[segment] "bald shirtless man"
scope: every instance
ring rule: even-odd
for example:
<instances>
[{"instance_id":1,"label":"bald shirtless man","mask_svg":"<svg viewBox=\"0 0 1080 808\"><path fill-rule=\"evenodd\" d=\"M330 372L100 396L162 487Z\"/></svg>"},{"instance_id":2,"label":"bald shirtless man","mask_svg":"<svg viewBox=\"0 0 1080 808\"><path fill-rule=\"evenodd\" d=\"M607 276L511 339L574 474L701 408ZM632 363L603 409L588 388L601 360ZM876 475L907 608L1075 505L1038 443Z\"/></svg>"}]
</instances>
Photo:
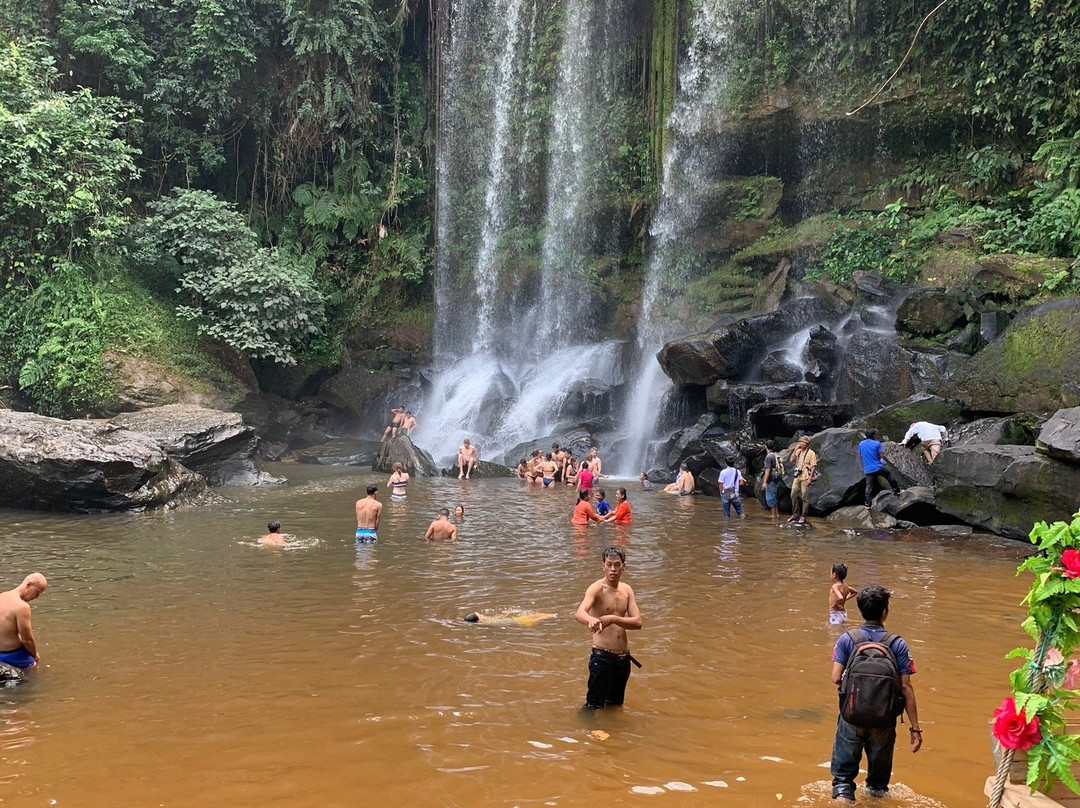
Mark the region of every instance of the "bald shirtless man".
<instances>
[{"instance_id":1,"label":"bald shirtless man","mask_svg":"<svg viewBox=\"0 0 1080 808\"><path fill-rule=\"evenodd\" d=\"M622 705L632 662L638 664L628 652L627 630L641 630L642 622L633 590L629 585L620 581L625 568L625 553L618 547L609 547L602 552L604 577L589 586L574 618L580 623L587 626L592 634L592 649L589 664L589 678L585 709L600 709L608 705Z\"/></svg>"},{"instance_id":2,"label":"bald shirtless man","mask_svg":"<svg viewBox=\"0 0 1080 808\"><path fill-rule=\"evenodd\" d=\"M449 520L450 512L446 507L439 509L436 520L430 523L425 534L425 540L438 541L442 540L455 542L457 537L457 526Z\"/></svg>"},{"instance_id":3,"label":"bald shirtless man","mask_svg":"<svg viewBox=\"0 0 1080 808\"><path fill-rule=\"evenodd\" d=\"M32 668L41 661L32 632L30 602L37 598L47 587L47 582L44 576L39 573L32 573L26 577L18 587L0 594L0 662L19 668Z\"/></svg>"},{"instance_id":4,"label":"bald shirtless man","mask_svg":"<svg viewBox=\"0 0 1080 808\"><path fill-rule=\"evenodd\" d=\"M367 497L359 500L355 504L355 510L357 525L355 540L359 543L372 543L377 541L377 532L382 505L377 499L378 485L368 485L366 489Z\"/></svg>"}]
</instances>

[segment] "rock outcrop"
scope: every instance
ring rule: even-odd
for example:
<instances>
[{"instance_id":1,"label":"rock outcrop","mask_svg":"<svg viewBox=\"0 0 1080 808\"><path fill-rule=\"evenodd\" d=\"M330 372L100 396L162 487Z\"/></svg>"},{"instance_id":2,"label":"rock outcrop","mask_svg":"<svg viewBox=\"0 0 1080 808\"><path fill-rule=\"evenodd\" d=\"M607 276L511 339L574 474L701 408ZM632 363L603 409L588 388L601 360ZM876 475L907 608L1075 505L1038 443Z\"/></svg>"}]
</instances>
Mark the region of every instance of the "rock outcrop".
<instances>
[{"instance_id":1,"label":"rock outcrop","mask_svg":"<svg viewBox=\"0 0 1080 808\"><path fill-rule=\"evenodd\" d=\"M1059 460L1074 464L1080 464L1080 408L1068 408L1056 412L1043 426L1038 436L1036 448L1039 452Z\"/></svg>"},{"instance_id":2,"label":"rock outcrop","mask_svg":"<svg viewBox=\"0 0 1080 808\"><path fill-rule=\"evenodd\" d=\"M1080 467L1037 454L1034 447L984 444L945 448L932 466L935 482L937 508L967 523L1011 538L1026 539L1036 521L1069 520L1080 502Z\"/></svg>"},{"instance_id":3,"label":"rock outcrop","mask_svg":"<svg viewBox=\"0 0 1080 808\"><path fill-rule=\"evenodd\" d=\"M400 462L405 472L417 476L438 476L439 471L435 462L429 453L415 446L408 435L400 435L381 443L376 458L372 464L372 470L387 473L392 473L394 464Z\"/></svg>"},{"instance_id":4,"label":"rock outcrop","mask_svg":"<svg viewBox=\"0 0 1080 808\"><path fill-rule=\"evenodd\" d=\"M993 413L1010 414L1019 412L1050 413L1060 409L1080 406L1080 298L1048 302L1021 312L1005 331L958 369L945 386L945 395L964 400L967 410L986 414Z\"/></svg>"},{"instance_id":5,"label":"rock outcrop","mask_svg":"<svg viewBox=\"0 0 1080 808\"><path fill-rule=\"evenodd\" d=\"M341 466L370 466L377 457L381 443L371 440L342 438L313 446L292 451L292 456L297 462L307 464Z\"/></svg>"},{"instance_id":6,"label":"rock outcrop","mask_svg":"<svg viewBox=\"0 0 1080 808\"><path fill-rule=\"evenodd\" d=\"M0 504L7 507L88 512L111 510L136 510L167 505L186 495L196 495L206 487L204 479L168 456L151 437L109 424L91 421L68 421L27 413L8 411L0 421Z\"/></svg>"},{"instance_id":7,"label":"rock outcrop","mask_svg":"<svg viewBox=\"0 0 1080 808\"><path fill-rule=\"evenodd\" d=\"M514 469L499 464L480 460L476 465L470 475L469 479L483 479L513 477L517 474ZM457 477L459 473L459 469L455 461L455 465L449 468L441 470L441 475L446 476Z\"/></svg>"},{"instance_id":8,"label":"rock outcrop","mask_svg":"<svg viewBox=\"0 0 1080 808\"><path fill-rule=\"evenodd\" d=\"M205 478L210 485L249 485L284 482L259 470L254 461L257 439L253 430L246 426L238 413L220 411L193 405L174 404L121 414L110 421L111 425L147 435L169 456L187 468Z\"/></svg>"}]
</instances>

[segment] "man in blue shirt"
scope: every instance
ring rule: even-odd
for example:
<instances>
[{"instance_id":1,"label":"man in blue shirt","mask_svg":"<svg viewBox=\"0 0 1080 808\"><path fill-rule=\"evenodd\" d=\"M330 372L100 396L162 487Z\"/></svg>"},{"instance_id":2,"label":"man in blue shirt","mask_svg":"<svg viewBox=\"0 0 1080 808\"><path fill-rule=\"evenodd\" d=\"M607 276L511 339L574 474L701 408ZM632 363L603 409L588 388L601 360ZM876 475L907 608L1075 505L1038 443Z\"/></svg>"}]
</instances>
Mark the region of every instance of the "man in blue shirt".
<instances>
[{"instance_id":1,"label":"man in blue shirt","mask_svg":"<svg viewBox=\"0 0 1080 808\"><path fill-rule=\"evenodd\" d=\"M859 727L848 723L842 716L838 717L831 762L833 800L840 805L855 805L855 778L859 771L862 754L866 752L867 766L866 787L871 796L886 797L891 776L893 754L896 738L896 725L882 728ZM889 646L894 656L900 676L900 687L905 698L904 709L908 716L911 751L918 752L922 743L922 734L911 676L916 671L908 647L902 638L897 637ZM857 631L866 639L880 642L888 633L883 625L889 614L890 591L878 586L868 586L858 592L856 602L865 622ZM835 644L831 674L831 681L839 687L850 656L855 649L855 642L846 631Z\"/></svg>"},{"instance_id":2,"label":"man in blue shirt","mask_svg":"<svg viewBox=\"0 0 1080 808\"><path fill-rule=\"evenodd\" d=\"M882 445L876 438L876 430L868 428L865 432L865 439L859 443L858 448L864 469L865 483L864 506L869 511L878 476L884 477L888 482L894 495L899 496L904 493L889 471L884 466L882 458L883 449Z\"/></svg>"}]
</instances>

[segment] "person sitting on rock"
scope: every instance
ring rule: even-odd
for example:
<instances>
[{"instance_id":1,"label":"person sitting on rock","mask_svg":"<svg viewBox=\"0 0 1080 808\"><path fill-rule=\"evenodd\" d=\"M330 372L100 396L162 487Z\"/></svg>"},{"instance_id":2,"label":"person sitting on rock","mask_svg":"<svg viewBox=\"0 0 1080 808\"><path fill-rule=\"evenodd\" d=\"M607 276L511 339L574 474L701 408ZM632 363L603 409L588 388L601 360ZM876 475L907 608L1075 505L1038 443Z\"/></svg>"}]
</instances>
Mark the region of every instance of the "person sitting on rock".
<instances>
[{"instance_id":1,"label":"person sitting on rock","mask_svg":"<svg viewBox=\"0 0 1080 808\"><path fill-rule=\"evenodd\" d=\"M478 451L476 447L471 444L469 439L465 438L462 445L459 448L457 463L459 470L459 479L469 479L478 462Z\"/></svg>"}]
</instances>

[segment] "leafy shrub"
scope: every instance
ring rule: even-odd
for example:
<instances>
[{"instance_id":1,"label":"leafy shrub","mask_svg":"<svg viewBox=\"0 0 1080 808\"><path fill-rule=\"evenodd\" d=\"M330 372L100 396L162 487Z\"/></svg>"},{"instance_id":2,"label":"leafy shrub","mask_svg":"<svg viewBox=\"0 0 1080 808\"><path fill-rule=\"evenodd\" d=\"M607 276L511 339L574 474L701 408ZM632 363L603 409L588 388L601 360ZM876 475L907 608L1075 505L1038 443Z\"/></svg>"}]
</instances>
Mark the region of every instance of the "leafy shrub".
<instances>
[{"instance_id":1,"label":"leafy shrub","mask_svg":"<svg viewBox=\"0 0 1080 808\"><path fill-rule=\"evenodd\" d=\"M856 270L878 272L894 280L909 281L917 269L907 245L906 236L912 228L902 200L897 200L877 215L863 214L856 218L851 226L841 226L830 236L818 265L807 270L806 279L816 280L827 274L833 282L842 285L850 283Z\"/></svg>"},{"instance_id":2,"label":"leafy shrub","mask_svg":"<svg viewBox=\"0 0 1080 808\"><path fill-rule=\"evenodd\" d=\"M150 206L155 213L133 229L133 255L159 273L178 272L176 292L184 297L176 312L197 325L200 334L230 346L250 357L269 358L288 365L295 362L295 351L320 332L324 316L324 298L314 279L314 260L259 246L257 237L231 205L204 191L176 189L172 195Z\"/></svg>"}]
</instances>

